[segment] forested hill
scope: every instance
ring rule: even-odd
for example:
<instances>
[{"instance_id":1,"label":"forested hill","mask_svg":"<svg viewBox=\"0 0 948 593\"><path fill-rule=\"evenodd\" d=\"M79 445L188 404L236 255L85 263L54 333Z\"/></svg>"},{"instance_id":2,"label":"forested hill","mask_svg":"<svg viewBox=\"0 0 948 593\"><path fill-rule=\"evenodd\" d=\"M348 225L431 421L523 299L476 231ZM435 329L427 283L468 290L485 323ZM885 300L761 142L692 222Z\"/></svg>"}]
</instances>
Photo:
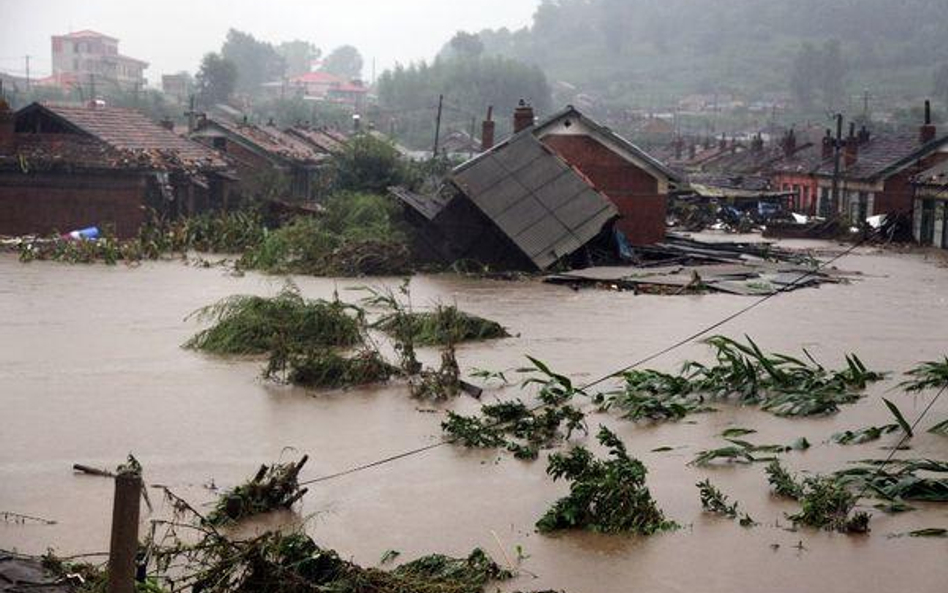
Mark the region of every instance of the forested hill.
<instances>
[{"instance_id":1,"label":"forested hill","mask_svg":"<svg viewBox=\"0 0 948 593\"><path fill-rule=\"evenodd\" d=\"M516 31L490 30L479 33L487 54L501 54L541 66L551 82L564 82L613 102L643 106L665 104L688 93L736 93L750 97L792 92L794 74L799 79L825 60L842 59L822 76L841 77L845 85L837 90L845 95L868 87L876 96L900 99L932 93L936 68L948 62L948 0L543 0L530 27ZM809 98L827 104L843 98L818 96ZM832 40L840 41L834 50Z\"/></svg>"}]
</instances>

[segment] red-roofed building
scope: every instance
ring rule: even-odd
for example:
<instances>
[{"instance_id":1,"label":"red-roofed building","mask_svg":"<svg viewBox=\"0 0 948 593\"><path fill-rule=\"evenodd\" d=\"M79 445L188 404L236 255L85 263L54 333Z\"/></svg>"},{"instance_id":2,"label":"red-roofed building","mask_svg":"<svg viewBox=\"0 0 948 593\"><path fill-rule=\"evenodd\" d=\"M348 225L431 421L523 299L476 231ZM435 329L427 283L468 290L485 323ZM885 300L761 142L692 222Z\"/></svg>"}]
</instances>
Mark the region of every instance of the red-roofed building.
<instances>
[{"instance_id":1,"label":"red-roofed building","mask_svg":"<svg viewBox=\"0 0 948 593\"><path fill-rule=\"evenodd\" d=\"M369 89L359 80L350 80L325 72L318 71L307 73L293 77L284 82L275 82L267 83L263 86L272 93L288 94L302 97L306 99L329 102L351 106L357 111L362 111Z\"/></svg>"},{"instance_id":2,"label":"red-roofed building","mask_svg":"<svg viewBox=\"0 0 948 593\"><path fill-rule=\"evenodd\" d=\"M142 73L148 66L147 62L119 54L118 46L119 39L88 30L84 30L63 35L53 36L51 44L52 58L52 76L45 82L62 87L81 85L89 89L90 96L93 85L98 89L113 87L125 89L141 88L145 81Z\"/></svg>"}]
</instances>

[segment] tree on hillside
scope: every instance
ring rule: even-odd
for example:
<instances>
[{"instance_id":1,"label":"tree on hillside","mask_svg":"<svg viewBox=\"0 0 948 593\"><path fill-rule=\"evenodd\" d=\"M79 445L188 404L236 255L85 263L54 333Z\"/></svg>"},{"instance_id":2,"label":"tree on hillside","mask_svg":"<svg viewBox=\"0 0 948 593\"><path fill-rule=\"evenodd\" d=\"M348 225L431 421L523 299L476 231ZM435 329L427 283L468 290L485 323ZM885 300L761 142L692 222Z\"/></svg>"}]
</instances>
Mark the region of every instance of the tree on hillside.
<instances>
[{"instance_id":1,"label":"tree on hillside","mask_svg":"<svg viewBox=\"0 0 948 593\"><path fill-rule=\"evenodd\" d=\"M238 73L236 89L246 93L257 93L263 83L281 80L285 73L286 63L284 59L272 44L257 40L250 34L231 29L228 33L220 54L235 65Z\"/></svg>"},{"instance_id":2,"label":"tree on hillside","mask_svg":"<svg viewBox=\"0 0 948 593\"><path fill-rule=\"evenodd\" d=\"M484 52L484 45L478 35L469 33L459 30L449 43L449 45L455 56L466 57L478 57Z\"/></svg>"},{"instance_id":3,"label":"tree on hillside","mask_svg":"<svg viewBox=\"0 0 948 593\"><path fill-rule=\"evenodd\" d=\"M285 76L290 77L297 76L311 71L313 63L318 60L321 55L321 51L313 44L309 42L300 40L296 40L282 43L276 48L285 63Z\"/></svg>"},{"instance_id":4,"label":"tree on hillside","mask_svg":"<svg viewBox=\"0 0 948 593\"><path fill-rule=\"evenodd\" d=\"M948 63L944 63L936 69L934 76L933 92L935 96L941 99L948 108Z\"/></svg>"},{"instance_id":5,"label":"tree on hillside","mask_svg":"<svg viewBox=\"0 0 948 593\"><path fill-rule=\"evenodd\" d=\"M818 71L820 58L818 50L811 43L805 43L796 56L793 63L790 75L790 91L800 107L804 110L812 110L814 103L814 92L816 73Z\"/></svg>"},{"instance_id":6,"label":"tree on hillside","mask_svg":"<svg viewBox=\"0 0 948 593\"><path fill-rule=\"evenodd\" d=\"M198 96L202 105L208 106L218 103L226 103L234 91L237 78L237 70L234 63L213 52L205 55L195 79Z\"/></svg>"},{"instance_id":7,"label":"tree on hillside","mask_svg":"<svg viewBox=\"0 0 948 593\"><path fill-rule=\"evenodd\" d=\"M839 107L845 100L845 78L847 74L847 66L842 54L840 40L834 39L825 42L822 48L817 79L824 105L829 108Z\"/></svg>"},{"instance_id":8,"label":"tree on hillside","mask_svg":"<svg viewBox=\"0 0 948 593\"><path fill-rule=\"evenodd\" d=\"M350 45L344 45L335 49L324 59L321 70L331 74L350 79L360 79L362 75L363 63L363 58L357 49Z\"/></svg>"},{"instance_id":9,"label":"tree on hillside","mask_svg":"<svg viewBox=\"0 0 948 593\"><path fill-rule=\"evenodd\" d=\"M379 102L383 113L391 114L389 121L376 122L384 130L394 129L399 141L417 148L430 148L434 135L434 123L439 95L444 95L442 135L457 131L470 132L472 119L478 121L485 116L488 106L494 106L498 124L498 137L509 131L512 114L520 99L528 100L539 114L549 113L552 105L551 90L543 73L539 68L498 56L442 57L430 64L423 62L385 72L379 77L378 86Z\"/></svg>"}]
</instances>

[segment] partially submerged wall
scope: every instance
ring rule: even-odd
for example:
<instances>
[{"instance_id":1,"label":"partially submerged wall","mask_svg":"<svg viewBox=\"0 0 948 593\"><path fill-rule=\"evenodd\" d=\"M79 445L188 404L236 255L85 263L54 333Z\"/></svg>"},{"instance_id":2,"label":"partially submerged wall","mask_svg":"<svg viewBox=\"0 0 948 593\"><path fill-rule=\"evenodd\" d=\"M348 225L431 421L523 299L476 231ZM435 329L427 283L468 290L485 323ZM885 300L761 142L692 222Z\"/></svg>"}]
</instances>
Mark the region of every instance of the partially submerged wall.
<instances>
[{"instance_id":1,"label":"partially submerged wall","mask_svg":"<svg viewBox=\"0 0 948 593\"><path fill-rule=\"evenodd\" d=\"M14 171L1 171L0 176L0 234L6 235L45 234L69 231L90 226L112 226L119 237L134 236L145 219L147 180L143 175L113 173L107 174L42 173L26 174Z\"/></svg>"}]
</instances>

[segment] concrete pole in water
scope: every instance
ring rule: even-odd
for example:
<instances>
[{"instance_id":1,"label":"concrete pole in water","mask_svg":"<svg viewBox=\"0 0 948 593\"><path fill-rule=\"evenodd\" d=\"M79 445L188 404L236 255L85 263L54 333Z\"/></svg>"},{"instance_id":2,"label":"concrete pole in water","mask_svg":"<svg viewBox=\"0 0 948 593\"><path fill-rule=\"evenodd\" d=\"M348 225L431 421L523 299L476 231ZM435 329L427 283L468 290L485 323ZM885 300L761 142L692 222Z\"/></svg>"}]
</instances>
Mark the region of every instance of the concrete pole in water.
<instances>
[{"instance_id":1,"label":"concrete pole in water","mask_svg":"<svg viewBox=\"0 0 948 593\"><path fill-rule=\"evenodd\" d=\"M136 559L138 544L138 530L140 514L140 503L142 480L140 472L130 469L120 471L116 476L108 572L108 593L134 593L135 587Z\"/></svg>"}]
</instances>

